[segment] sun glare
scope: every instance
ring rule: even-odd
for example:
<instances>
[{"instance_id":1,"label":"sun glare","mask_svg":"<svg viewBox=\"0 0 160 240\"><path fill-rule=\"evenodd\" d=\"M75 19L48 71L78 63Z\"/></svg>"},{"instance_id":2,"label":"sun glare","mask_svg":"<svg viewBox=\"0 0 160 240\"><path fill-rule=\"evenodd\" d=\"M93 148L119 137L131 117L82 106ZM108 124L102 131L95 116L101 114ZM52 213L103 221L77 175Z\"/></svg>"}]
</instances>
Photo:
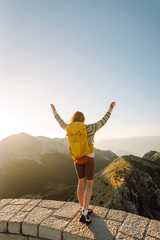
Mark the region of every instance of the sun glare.
<instances>
[{"instance_id":1,"label":"sun glare","mask_svg":"<svg viewBox=\"0 0 160 240\"><path fill-rule=\"evenodd\" d=\"M6 110L2 110L1 112L0 123L0 140L1 140L6 137L16 132L17 128L18 128L17 117L13 113Z\"/></svg>"}]
</instances>

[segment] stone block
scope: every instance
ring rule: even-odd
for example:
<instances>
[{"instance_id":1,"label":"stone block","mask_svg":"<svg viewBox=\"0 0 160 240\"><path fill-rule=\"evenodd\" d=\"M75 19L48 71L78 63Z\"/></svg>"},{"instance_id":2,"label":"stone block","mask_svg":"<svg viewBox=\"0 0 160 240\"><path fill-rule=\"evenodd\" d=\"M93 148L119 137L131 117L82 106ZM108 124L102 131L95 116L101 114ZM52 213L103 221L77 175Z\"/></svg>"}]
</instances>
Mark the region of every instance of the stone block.
<instances>
[{"instance_id":1,"label":"stone block","mask_svg":"<svg viewBox=\"0 0 160 240\"><path fill-rule=\"evenodd\" d=\"M38 207L43 207L55 209L58 209L63 206L66 202L64 201L48 200L44 200L38 204Z\"/></svg>"},{"instance_id":2,"label":"stone block","mask_svg":"<svg viewBox=\"0 0 160 240\"><path fill-rule=\"evenodd\" d=\"M135 238L128 236L120 232L117 233L119 234L117 234L115 239L118 240L135 240Z\"/></svg>"},{"instance_id":3,"label":"stone block","mask_svg":"<svg viewBox=\"0 0 160 240\"><path fill-rule=\"evenodd\" d=\"M39 207L35 207L24 220L22 224L22 233L25 235L37 236L37 226L44 220L53 214L53 210Z\"/></svg>"},{"instance_id":4,"label":"stone block","mask_svg":"<svg viewBox=\"0 0 160 240\"><path fill-rule=\"evenodd\" d=\"M0 202L0 209L5 206L11 201L13 200L11 199L1 199Z\"/></svg>"},{"instance_id":5,"label":"stone block","mask_svg":"<svg viewBox=\"0 0 160 240\"><path fill-rule=\"evenodd\" d=\"M10 204L19 204L17 205L21 204L24 205L30 202L32 199L14 199L10 201Z\"/></svg>"},{"instance_id":6,"label":"stone block","mask_svg":"<svg viewBox=\"0 0 160 240\"><path fill-rule=\"evenodd\" d=\"M147 235L152 236L150 237L160 238L160 221L154 220L150 220L149 225L147 229Z\"/></svg>"},{"instance_id":7,"label":"stone block","mask_svg":"<svg viewBox=\"0 0 160 240\"><path fill-rule=\"evenodd\" d=\"M38 225L39 224L32 224L34 223L31 224L23 222L22 225L22 234L26 235L29 236L27 235L33 236L37 236L38 234L38 229L37 231Z\"/></svg>"},{"instance_id":8,"label":"stone block","mask_svg":"<svg viewBox=\"0 0 160 240\"><path fill-rule=\"evenodd\" d=\"M122 222L127 215L127 213L123 211L120 210L110 209L106 216L107 220L108 219L114 220Z\"/></svg>"},{"instance_id":9,"label":"stone block","mask_svg":"<svg viewBox=\"0 0 160 240\"><path fill-rule=\"evenodd\" d=\"M9 204L5 206L1 209L0 210L1 213L14 213L15 214L23 208L23 205L19 205Z\"/></svg>"},{"instance_id":10,"label":"stone block","mask_svg":"<svg viewBox=\"0 0 160 240\"><path fill-rule=\"evenodd\" d=\"M61 219L57 218L53 216L50 217L42 222L39 227L39 235L40 237L47 238L53 240L61 240L61 237L62 231L67 224L68 224L69 220Z\"/></svg>"},{"instance_id":11,"label":"stone block","mask_svg":"<svg viewBox=\"0 0 160 240\"><path fill-rule=\"evenodd\" d=\"M106 239L109 240L113 240L118 231L118 227L119 228L121 223L117 221L108 220L97 217L91 217L91 223L87 225L88 224L84 224L79 221L81 215L79 212L72 221L68 223L68 224L64 229L62 233L63 235L63 240L68 240L72 239L76 240L85 239L95 239L102 240Z\"/></svg>"},{"instance_id":12,"label":"stone block","mask_svg":"<svg viewBox=\"0 0 160 240\"><path fill-rule=\"evenodd\" d=\"M9 223L8 228L8 232L11 233L20 234L20 222L9 222L8 225Z\"/></svg>"},{"instance_id":13,"label":"stone block","mask_svg":"<svg viewBox=\"0 0 160 240\"><path fill-rule=\"evenodd\" d=\"M125 234L135 238L142 239L144 237L144 233L147 225L148 225L149 221L149 219L144 217L129 213L119 229L119 232L121 232Z\"/></svg>"},{"instance_id":14,"label":"stone block","mask_svg":"<svg viewBox=\"0 0 160 240\"><path fill-rule=\"evenodd\" d=\"M92 216L103 218L105 218L106 214L108 213L109 209L107 208L97 206L95 207L94 208Z\"/></svg>"},{"instance_id":15,"label":"stone block","mask_svg":"<svg viewBox=\"0 0 160 240\"><path fill-rule=\"evenodd\" d=\"M30 212L36 207L33 205L25 205L21 210L21 211L26 212Z\"/></svg>"},{"instance_id":16,"label":"stone block","mask_svg":"<svg viewBox=\"0 0 160 240\"><path fill-rule=\"evenodd\" d=\"M42 239L35 237L31 237L29 235L27 240L42 240Z\"/></svg>"},{"instance_id":17,"label":"stone block","mask_svg":"<svg viewBox=\"0 0 160 240\"><path fill-rule=\"evenodd\" d=\"M29 205L36 206L42 201L44 200L40 199L32 199L31 201L26 204Z\"/></svg>"},{"instance_id":18,"label":"stone block","mask_svg":"<svg viewBox=\"0 0 160 240\"><path fill-rule=\"evenodd\" d=\"M146 240L156 240L158 239L148 236L147 236L143 239Z\"/></svg>"},{"instance_id":19,"label":"stone block","mask_svg":"<svg viewBox=\"0 0 160 240\"><path fill-rule=\"evenodd\" d=\"M80 208L79 203L70 202L66 202L63 206L56 211L55 212L53 215L53 216L58 217L69 219L73 219L76 214L80 211Z\"/></svg>"},{"instance_id":20,"label":"stone block","mask_svg":"<svg viewBox=\"0 0 160 240\"><path fill-rule=\"evenodd\" d=\"M7 232L7 221L4 221L0 220L0 232Z\"/></svg>"},{"instance_id":21,"label":"stone block","mask_svg":"<svg viewBox=\"0 0 160 240\"><path fill-rule=\"evenodd\" d=\"M6 234L0 233L0 240L27 240L27 237L25 236L16 235L10 234Z\"/></svg>"}]
</instances>

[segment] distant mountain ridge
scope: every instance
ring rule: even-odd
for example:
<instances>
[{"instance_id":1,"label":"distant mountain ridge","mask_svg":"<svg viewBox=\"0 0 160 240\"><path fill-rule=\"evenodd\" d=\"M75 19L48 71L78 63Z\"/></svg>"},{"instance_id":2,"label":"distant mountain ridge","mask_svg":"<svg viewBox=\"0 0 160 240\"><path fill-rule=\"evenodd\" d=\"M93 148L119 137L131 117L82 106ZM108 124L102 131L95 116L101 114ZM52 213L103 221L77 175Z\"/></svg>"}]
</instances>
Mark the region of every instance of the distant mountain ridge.
<instances>
[{"instance_id":1,"label":"distant mountain ridge","mask_svg":"<svg viewBox=\"0 0 160 240\"><path fill-rule=\"evenodd\" d=\"M63 144L62 139L58 138L50 138L42 136L32 136L23 132L21 133L12 135L7 137L0 141L0 164L3 160L11 158L17 158L34 160L40 163L41 154L42 155L48 153L53 153L57 152L62 153L69 154L66 140Z\"/></svg>"},{"instance_id":2,"label":"distant mountain ridge","mask_svg":"<svg viewBox=\"0 0 160 240\"><path fill-rule=\"evenodd\" d=\"M121 156L127 154L132 154L141 157L147 152L150 150L159 151L160 147L160 136L146 136L140 137L134 136L136 137L120 138L116 138L106 139L98 141L95 143L95 147L100 149L103 150L109 149L119 156Z\"/></svg>"}]
</instances>

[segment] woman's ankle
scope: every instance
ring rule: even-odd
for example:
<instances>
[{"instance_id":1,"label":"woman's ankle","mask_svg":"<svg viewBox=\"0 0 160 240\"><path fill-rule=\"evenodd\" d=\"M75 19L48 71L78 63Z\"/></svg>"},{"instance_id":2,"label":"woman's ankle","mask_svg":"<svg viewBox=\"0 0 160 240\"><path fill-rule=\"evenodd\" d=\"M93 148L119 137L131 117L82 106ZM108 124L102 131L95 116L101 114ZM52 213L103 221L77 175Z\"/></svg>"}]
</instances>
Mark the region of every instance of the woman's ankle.
<instances>
[{"instance_id":1,"label":"woman's ankle","mask_svg":"<svg viewBox=\"0 0 160 240\"><path fill-rule=\"evenodd\" d=\"M84 209L84 206L82 209L82 214L86 216L88 213L88 209Z\"/></svg>"}]
</instances>

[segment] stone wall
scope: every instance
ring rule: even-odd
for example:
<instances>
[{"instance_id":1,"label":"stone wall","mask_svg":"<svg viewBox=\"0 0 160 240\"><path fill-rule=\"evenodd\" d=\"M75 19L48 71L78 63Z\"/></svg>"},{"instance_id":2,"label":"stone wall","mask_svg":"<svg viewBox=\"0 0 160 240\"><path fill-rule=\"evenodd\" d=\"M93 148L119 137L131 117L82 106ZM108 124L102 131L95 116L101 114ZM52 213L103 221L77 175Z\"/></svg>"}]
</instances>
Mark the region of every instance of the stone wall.
<instances>
[{"instance_id":1,"label":"stone wall","mask_svg":"<svg viewBox=\"0 0 160 240\"><path fill-rule=\"evenodd\" d=\"M160 239L160 221L153 220L140 216L119 210L109 209L97 206L90 205L89 207L94 209L91 215L92 222L88 225L78 222L81 214L79 203L50 200L32 199L0 199L0 240L66 240L74 239L75 240L93 239L102 240L123 239L127 240L142 239L149 240Z\"/></svg>"}]
</instances>

